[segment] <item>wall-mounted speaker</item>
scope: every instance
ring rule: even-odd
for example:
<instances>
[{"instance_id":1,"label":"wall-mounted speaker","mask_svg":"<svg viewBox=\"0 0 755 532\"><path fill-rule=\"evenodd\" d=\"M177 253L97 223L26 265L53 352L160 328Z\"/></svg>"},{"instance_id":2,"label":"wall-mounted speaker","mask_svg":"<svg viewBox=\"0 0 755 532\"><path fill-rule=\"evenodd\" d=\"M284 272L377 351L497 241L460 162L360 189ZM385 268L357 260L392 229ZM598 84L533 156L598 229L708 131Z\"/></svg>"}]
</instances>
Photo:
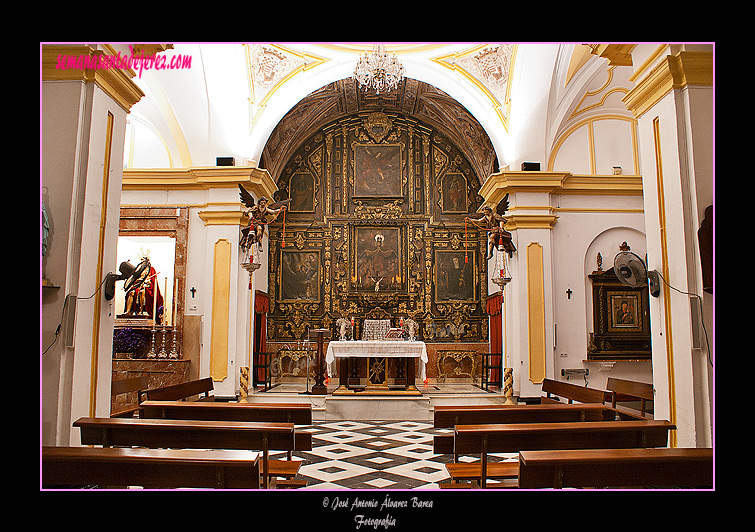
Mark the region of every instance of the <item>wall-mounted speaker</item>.
<instances>
[{"instance_id":1,"label":"wall-mounted speaker","mask_svg":"<svg viewBox=\"0 0 755 532\"><path fill-rule=\"evenodd\" d=\"M216 165L219 166L235 166L235 158L233 157L216 157Z\"/></svg>"},{"instance_id":2,"label":"wall-mounted speaker","mask_svg":"<svg viewBox=\"0 0 755 532\"><path fill-rule=\"evenodd\" d=\"M524 171L540 171L540 163L536 162L523 162L521 166L521 170Z\"/></svg>"}]
</instances>

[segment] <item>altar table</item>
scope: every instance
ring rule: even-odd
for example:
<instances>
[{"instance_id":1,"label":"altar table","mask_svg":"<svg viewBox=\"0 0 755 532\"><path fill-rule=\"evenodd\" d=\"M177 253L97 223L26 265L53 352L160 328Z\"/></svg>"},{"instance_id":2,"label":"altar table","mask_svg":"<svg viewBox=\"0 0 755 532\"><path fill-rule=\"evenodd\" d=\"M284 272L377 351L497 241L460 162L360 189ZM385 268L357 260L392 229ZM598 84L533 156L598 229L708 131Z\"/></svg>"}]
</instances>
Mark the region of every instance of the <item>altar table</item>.
<instances>
[{"instance_id":1,"label":"altar table","mask_svg":"<svg viewBox=\"0 0 755 532\"><path fill-rule=\"evenodd\" d=\"M421 381L425 380L428 357L425 343L421 341L408 341L376 340L368 341L360 340L352 341L334 340L329 343L326 354L326 360L328 376L333 375L333 365L336 358L420 358L419 368ZM407 385L414 385L413 381ZM409 364L412 369L413 364Z\"/></svg>"}]
</instances>

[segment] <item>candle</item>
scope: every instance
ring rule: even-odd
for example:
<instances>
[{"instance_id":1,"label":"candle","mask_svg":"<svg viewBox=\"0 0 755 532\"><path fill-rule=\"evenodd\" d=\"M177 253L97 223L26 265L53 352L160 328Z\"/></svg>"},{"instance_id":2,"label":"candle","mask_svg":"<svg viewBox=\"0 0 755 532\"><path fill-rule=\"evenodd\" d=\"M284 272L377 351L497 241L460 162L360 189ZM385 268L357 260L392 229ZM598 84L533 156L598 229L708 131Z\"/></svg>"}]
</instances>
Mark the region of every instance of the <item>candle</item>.
<instances>
[{"instance_id":1,"label":"candle","mask_svg":"<svg viewBox=\"0 0 755 532\"><path fill-rule=\"evenodd\" d=\"M168 325L167 314L165 306L165 300L164 298L163 313L163 325L166 326ZM168 281L168 277L166 275L165 279L165 283L164 285L167 291ZM167 296L167 292L166 292L165 296ZM171 314L171 318L172 320L172 316Z\"/></svg>"},{"instance_id":2,"label":"candle","mask_svg":"<svg viewBox=\"0 0 755 532\"><path fill-rule=\"evenodd\" d=\"M156 314L157 298L157 282L156 275L152 277L153 301L153 324L155 325L157 324L156 320L157 316Z\"/></svg>"},{"instance_id":3,"label":"candle","mask_svg":"<svg viewBox=\"0 0 755 532\"><path fill-rule=\"evenodd\" d=\"M179 284L179 280L175 278L174 285L173 305L172 320L172 324L175 328L176 322L177 310L178 288Z\"/></svg>"}]
</instances>

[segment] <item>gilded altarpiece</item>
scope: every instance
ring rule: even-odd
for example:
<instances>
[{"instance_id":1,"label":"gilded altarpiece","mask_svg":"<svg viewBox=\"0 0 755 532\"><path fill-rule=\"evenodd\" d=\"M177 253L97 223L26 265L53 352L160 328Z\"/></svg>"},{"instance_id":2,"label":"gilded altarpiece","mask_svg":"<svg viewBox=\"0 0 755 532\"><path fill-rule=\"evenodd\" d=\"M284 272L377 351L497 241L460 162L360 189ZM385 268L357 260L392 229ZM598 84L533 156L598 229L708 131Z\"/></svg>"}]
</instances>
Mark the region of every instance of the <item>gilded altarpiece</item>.
<instances>
[{"instance_id":1,"label":"gilded altarpiece","mask_svg":"<svg viewBox=\"0 0 755 532\"><path fill-rule=\"evenodd\" d=\"M268 341L285 343L305 339L308 329L329 328L337 339L336 323L339 318L355 319L355 338L359 338L363 319L391 317L396 327L400 318L411 318L419 324L419 339L429 343L488 343L488 318L481 303L487 296L486 235L473 224L465 224L464 217L477 211L483 200L479 195L480 181L469 163L449 139L411 117L376 112L349 116L321 128L300 147L277 178L277 200L291 199L286 215L270 225Z\"/></svg>"}]
</instances>

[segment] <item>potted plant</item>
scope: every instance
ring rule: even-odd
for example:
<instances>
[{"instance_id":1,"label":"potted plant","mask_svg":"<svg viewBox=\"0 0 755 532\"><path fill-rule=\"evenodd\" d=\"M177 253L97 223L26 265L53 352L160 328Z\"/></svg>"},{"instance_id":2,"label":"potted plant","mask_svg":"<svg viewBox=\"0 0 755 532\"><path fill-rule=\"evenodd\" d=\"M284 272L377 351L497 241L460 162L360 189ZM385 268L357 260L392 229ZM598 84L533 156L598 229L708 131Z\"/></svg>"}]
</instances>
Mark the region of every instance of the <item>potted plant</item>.
<instances>
[{"instance_id":1,"label":"potted plant","mask_svg":"<svg viewBox=\"0 0 755 532\"><path fill-rule=\"evenodd\" d=\"M113 351L115 358L135 358L135 354L139 349L147 344L147 342L143 335L139 332L127 327L116 330L113 337Z\"/></svg>"}]
</instances>

